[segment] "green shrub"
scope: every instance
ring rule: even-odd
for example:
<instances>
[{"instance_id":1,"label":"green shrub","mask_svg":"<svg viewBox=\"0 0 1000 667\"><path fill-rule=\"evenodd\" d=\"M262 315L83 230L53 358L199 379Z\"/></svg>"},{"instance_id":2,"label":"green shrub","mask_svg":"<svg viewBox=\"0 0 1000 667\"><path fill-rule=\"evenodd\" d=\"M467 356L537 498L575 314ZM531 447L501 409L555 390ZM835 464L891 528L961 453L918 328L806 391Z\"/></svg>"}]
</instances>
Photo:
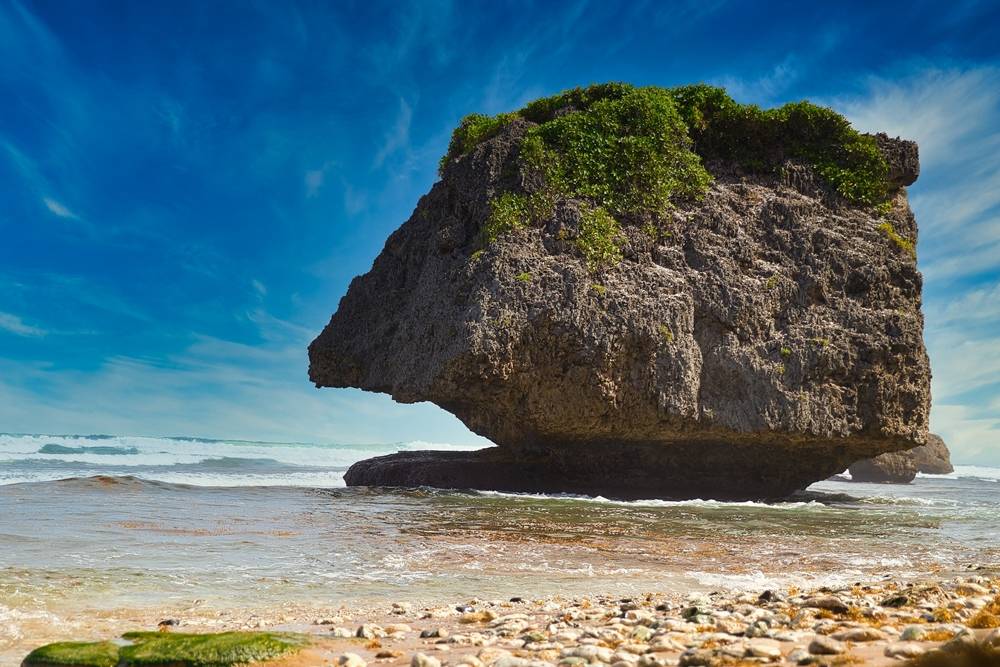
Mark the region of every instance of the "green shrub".
<instances>
[{"instance_id":1,"label":"green shrub","mask_svg":"<svg viewBox=\"0 0 1000 667\"><path fill-rule=\"evenodd\" d=\"M916 250L913 242L898 234L890 222L884 221L879 225L879 229L898 247L913 257L916 257Z\"/></svg>"},{"instance_id":2,"label":"green shrub","mask_svg":"<svg viewBox=\"0 0 1000 667\"><path fill-rule=\"evenodd\" d=\"M534 222L551 214L552 200L544 193L536 193L532 195L516 194L508 191L491 200L491 212L483 229L484 241L488 243L496 239L500 234L525 227Z\"/></svg>"},{"instance_id":3,"label":"green shrub","mask_svg":"<svg viewBox=\"0 0 1000 667\"><path fill-rule=\"evenodd\" d=\"M531 123L519 147L520 167L530 177L530 194L502 193L492 201L492 211L483 233L487 243L502 233L534 223L550 215L554 202L561 198L582 200L590 205L591 223L603 228L596 246L589 237L581 241L584 254L600 262L620 260L620 250L612 250L602 241L613 237L607 217L619 220L660 215L678 200L701 198L712 180L701 161L709 159L731 160L753 171L775 173L788 158L810 163L818 175L852 203L885 210L888 199L888 166L873 137L856 132L844 117L830 109L802 101L767 110L735 102L722 88L701 84L673 88L637 87L623 83L607 83L568 91L532 102L516 112L491 117L475 113L465 117L454 132L442 165L492 137L519 117Z\"/></svg>"},{"instance_id":4,"label":"green shrub","mask_svg":"<svg viewBox=\"0 0 1000 667\"><path fill-rule=\"evenodd\" d=\"M516 280L523 282L529 282L533 279L529 272L521 272L516 276Z\"/></svg>"},{"instance_id":5,"label":"green shrub","mask_svg":"<svg viewBox=\"0 0 1000 667\"><path fill-rule=\"evenodd\" d=\"M580 230L574 243L583 255L589 267L596 268L601 266L617 264L623 257L617 241L621 231L617 220L601 207L588 207L581 210Z\"/></svg>"}]
</instances>

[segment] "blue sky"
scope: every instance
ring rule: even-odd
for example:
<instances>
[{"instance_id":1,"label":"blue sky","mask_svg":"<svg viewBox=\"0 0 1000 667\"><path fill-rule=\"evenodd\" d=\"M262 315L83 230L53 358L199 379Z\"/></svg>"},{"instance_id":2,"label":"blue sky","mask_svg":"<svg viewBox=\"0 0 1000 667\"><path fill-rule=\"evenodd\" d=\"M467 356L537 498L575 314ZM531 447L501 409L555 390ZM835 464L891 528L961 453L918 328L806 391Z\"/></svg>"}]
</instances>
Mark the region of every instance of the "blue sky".
<instances>
[{"instance_id":1,"label":"blue sky","mask_svg":"<svg viewBox=\"0 0 1000 667\"><path fill-rule=\"evenodd\" d=\"M349 390L316 390L307 382L305 346L326 322L352 277L367 270L388 234L404 221L436 177L436 164L459 117L471 111L497 113L569 87L610 80L666 85L703 81L726 85L737 100L769 105L805 98L837 107L863 130L882 130L920 141L923 173L910 194L921 228L918 259L925 278L926 335L934 370L932 428L947 437L961 462L1000 464L1000 43L1000 7L991 2L909 3L531 2L87 2L0 0L0 288L0 431L145 434L336 442L420 440L463 443L480 441L451 416L430 405L398 406L385 397Z\"/></svg>"}]
</instances>

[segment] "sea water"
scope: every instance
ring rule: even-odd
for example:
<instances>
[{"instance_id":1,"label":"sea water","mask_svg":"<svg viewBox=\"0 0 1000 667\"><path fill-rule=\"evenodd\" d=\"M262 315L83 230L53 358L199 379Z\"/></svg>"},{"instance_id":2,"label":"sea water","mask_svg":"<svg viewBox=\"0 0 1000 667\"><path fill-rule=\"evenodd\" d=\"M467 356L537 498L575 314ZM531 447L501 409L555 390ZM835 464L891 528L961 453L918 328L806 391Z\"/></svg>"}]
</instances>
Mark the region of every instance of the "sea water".
<instances>
[{"instance_id":1,"label":"sea water","mask_svg":"<svg viewBox=\"0 0 1000 667\"><path fill-rule=\"evenodd\" d=\"M378 445L282 443L112 436L0 435L0 650L23 643L30 628L76 622L83 616L192 608L272 607L295 602L323 607L391 600L465 600L473 598L661 590L761 589L991 571L1000 566L1000 468L958 466L952 475L919 477L909 485L870 485L841 480L819 482L798 496L779 503L653 500L621 502L597 498L425 490L381 490L344 487L343 472L356 460L403 450L464 448L420 442Z\"/></svg>"}]
</instances>

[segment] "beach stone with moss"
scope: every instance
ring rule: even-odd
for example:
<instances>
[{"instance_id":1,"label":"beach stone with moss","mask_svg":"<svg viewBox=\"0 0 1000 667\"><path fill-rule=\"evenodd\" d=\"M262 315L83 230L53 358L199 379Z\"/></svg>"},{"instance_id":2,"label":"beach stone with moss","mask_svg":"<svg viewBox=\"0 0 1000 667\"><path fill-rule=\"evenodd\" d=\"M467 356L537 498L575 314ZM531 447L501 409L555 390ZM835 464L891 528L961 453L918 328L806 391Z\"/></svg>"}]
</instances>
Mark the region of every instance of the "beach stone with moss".
<instances>
[{"instance_id":1,"label":"beach stone with moss","mask_svg":"<svg viewBox=\"0 0 1000 667\"><path fill-rule=\"evenodd\" d=\"M327 327L309 347L310 377L317 386L352 387L386 393L401 403L433 402L500 447L475 452L406 452L356 463L344 476L349 485L427 486L633 497L748 499L783 496L845 469L858 460L914 447L927 441L929 370L922 334L921 281L913 252L917 229L904 189L918 174L915 144L856 132L837 112L803 102L769 110L737 104L721 89L701 85L667 89L608 83L539 100L514 113L463 119L441 164L441 178L419 202L411 218L390 236L369 273L355 278Z\"/></svg>"},{"instance_id":2,"label":"beach stone with moss","mask_svg":"<svg viewBox=\"0 0 1000 667\"><path fill-rule=\"evenodd\" d=\"M133 632L123 635L122 640L94 642L63 642L45 645L31 652L22 663L22 667L134 667L158 665L170 665L174 667L226 667L230 665L247 665L270 661L290 655L309 645L311 640L307 636L289 633L259 632L231 632L208 634L195 634L164 632Z\"/></svg>"}]
</instances>

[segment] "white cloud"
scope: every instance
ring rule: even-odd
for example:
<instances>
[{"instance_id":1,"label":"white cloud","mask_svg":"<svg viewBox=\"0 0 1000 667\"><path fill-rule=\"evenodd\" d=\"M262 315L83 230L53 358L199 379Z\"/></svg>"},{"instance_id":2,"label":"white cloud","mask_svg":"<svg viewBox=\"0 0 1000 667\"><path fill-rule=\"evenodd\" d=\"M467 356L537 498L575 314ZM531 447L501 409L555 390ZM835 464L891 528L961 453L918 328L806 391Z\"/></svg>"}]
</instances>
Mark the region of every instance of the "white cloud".
<instances>
[{"instance_id":1,"label":"white cloud","mask_svg":"<svg viewBox=\"0 0 1000 667\"><path fill-rule=\"evenodd\" d=\"M47 331L38 327L27 324L18 316L8 313L0 312L0 330L16 335L24 337L39 337L47 335Z\"/></svg>"},{"instance_id":2,"label":"white cloud","mask_svg":"<svg viewBox=\"0 0 1000 667\"><path fill-rule=\"evenodd\" d=\"M325 183L327 173L337 164L333 161L327 161L322 166L317 169L307 171L304 177L304 181L306 188L306 194L307 198L312 198L317 196Z\"/></svg>"},{"instance_id":3,"label":"white cloud","mask_svg":"<svg viewBox=\"0 0 1000 667\"><path fill-rule=\"evenodd\" d=\"M961 68L926 68L899 79L869 78L864 95L836 100L832 105L845 113L856 127L865 131L883 131L917 141L921 156L921 177L911 189L911 204L920 226L919 263L925 279L925 337L933 368L931 428L946 438L956 461L1000 465L1000 419L997 392L1000 388L1000 210L1000 67Z\"/></svg>"},{"instance_id":4,"label":"white cloud","mask_svg":"<svg viewBox=\"0 0 1000 667\"><path fill-rule=\"evenodd\" d=\"M410 130L412 119L412 109L405 99L399 98L399 108L394 125L387 134L382 145L376 154L374 164L375 168L382 166L387 158L398 151L408 148L410 140Z\"/></svg>"},{"instance_id":5,"label":"white cloud","mask_svg":"<svg viewBox=\"0 0 1000 667\"><path fill-rule=\"evenodd\" d=\"M265 285L260 281L256 279L251 279L251 285L258 297L262 297L266 296L268 291Z\"/></svg>"},{"instance_id":6,"label":"white cloud","mask_svg":"<svg viewBox=\"0 0 1000 667\"><path fill-rule=\"evenodd\" d=\"M78 216L62 203L49 197L43 197L42 201L48 210L55 215L62 218L76 219Z\"/></svg>"},{"instance_id":7,"label":"white cloud","mask_svg":"<svg viewBox=\"0 0 1000 667\"><path fill-rule=\"evenodd\" d=\"M758 78L750 80L728 76L712 81L713 84L726 88L731 97L740 103L770 104L800 78L801 70L798 60L794 55L790 54Z\"/></svg>"}]
</instances>

